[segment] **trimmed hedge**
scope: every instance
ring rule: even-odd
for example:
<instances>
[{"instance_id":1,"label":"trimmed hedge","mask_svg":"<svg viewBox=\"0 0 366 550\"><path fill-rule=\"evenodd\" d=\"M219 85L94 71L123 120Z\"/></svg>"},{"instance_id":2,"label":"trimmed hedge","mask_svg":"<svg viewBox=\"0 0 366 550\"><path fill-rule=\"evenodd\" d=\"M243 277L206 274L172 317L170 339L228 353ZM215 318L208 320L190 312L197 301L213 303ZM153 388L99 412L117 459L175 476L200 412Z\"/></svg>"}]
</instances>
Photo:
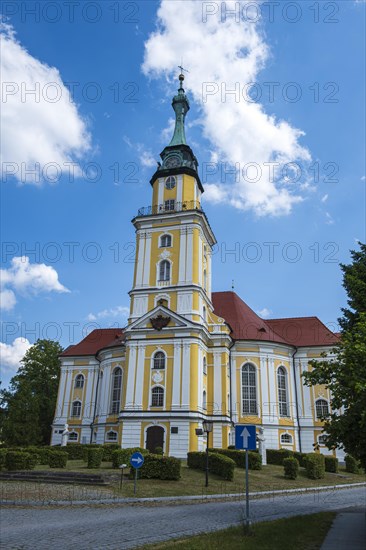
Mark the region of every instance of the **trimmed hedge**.
<instances>
[{"instance_id":1,"label":"trimmed hedge","mask_svg":"<svg viewBox=\"0 0 366 550\"><path fill-rule=\"evenodd\" d=\"M321 479L325 477L325 459L324 455L316 453L308 453L306 460L306 471L308 479Z\"/></svg>"},{"instance_id":2,"label":"trimmed hedge","mask_svg":"<svg viewBox=\"0 0 366 550\"><path fill-rule=\"evenodd\" d=\"M228 481L232 481L234 476L235 464L234 460L222 454L209 452L209 470L210 472L219 476ZM202 452L189 452L187 455L187 464L189 468L195 469L206 470L206 453Z\"/></svg>"},{"instance_id":3,"label":"trimmed hedge","mask_svg":"<svg viewBox=\"0 0 366 550\"><path fill-rule=\"evenodd\" d=\"M245 468L245 451L230 449L224 449L210 448L209 451L214 453L221 454L230 458L235 462L236 466L241 468ZM262 467L262 458L260 454L255 451L248 451L248 463L249 469L256 470L260 470Z\"/></svg>"},{"instance_id":4,"label":"trimmed hedge","mask_svg":"<svg viewBox=\"0 0 366 550\"><path fill-rule=\"evenodd\" d=\"M139 478L167 480L179 480L181 476L181 462L179 459L172 457L164 457L160 455L150 454L146 454L143 466L139 469L138 474ZM135 473L135 469L131 467L130 476L133 477Z\"/></svg>"},{"instance_id":5,"label":"trimmed hedge","mask_svg":"<svg viewBox=\"0 0 366 550\"><path fill-rule=\"evenodd\" d=\"M326 472L337 473L338 471L338 460L336 457L332 456L325 456L325 470Z\"/></svg>"},{"instance_id":6,"label":"trimmed hedge","mask_svg":"<svg viewBox=\"0 0 366 550\"><path fill-rule=\"evenodd\" d=\"M299 467L299 463L297 459L292 457L288 457L283 460L284 472L284 474L285 478L289 479L293 479L293 480L297 478Z\"/></svg>"},{"instance_id":7,"label":"trimmed hedge","mask_svg":"<svg viewBox=\"0 0 366 550\"><path fill-rule=\"evenodd\" d=\"M90 448L88 451L87 464L87 468L90 469L96 468L100 468L101 464L103 458L104 450L100 448Z\"/></svg>"},{"instance_id":8,"label":"trimmed hedge","mask_svg":"<svg viewBox=\"0 0 366 550\"><path fill-rule=\"evenodd\" d=\"M279 465L282 466L283 464L283 459L293 457L293 451L285 449L278 449L280 450L272 449L267 449L266 452L267 460L267 464Z\"/></svg>"},{"instance_id":9,"label":"trimmed hedge","mask_svg":"<svg viewBox=\"0 0 366 550\"><path fill-rule=\"evenodd\" d=\"M53 451L49 456L49 467L52 468L65 468L67 463L68 457L68 453L61 451Z\"/></svg>"},{"instance_id":10,"label":"trimmed hedge","mask_svg":"<svg viewBox=\"0 0 366 550\"><path fill-rule=\"evenodd\" d=\"M100 447L103 449L103 454L102 461L111 462L112 460L112 453L116 450L120 449L120 445L113 443L109 444L105 444Z\"/></svg>"},{"instance_id":11,"label":"trimmed hedge","mask_svg":"<svg viewBox=\"0 0 366 550\"><path fill-rule=\"evenodd\" d=\"M360 472L360 465L357 459L350 455L346 455L345 458L346 471L349 473L359 474Z\"/></svg>"},{"instance_id":12,"label":"trimmed hedge","mask_svg":"<svg viewBox=\"0 0 366 550\"><path fill-rule=\"evenodd\" d=\"M118 449L112 452L112 468L118 468L122 464L130 465L130 459L133 453L140 452L144 457L150 453L145 449L137 447L135 448Z\"/></svg>"},{"instance_id":13,"label":"trimmed hedge","mask_svg":"<svg viewBox=\"0 0 366 550\"><path fill-rule=\"evenodd\" d=\"M8 451L7 449L1 448L0 449L0 470L1 470L5 467L6 459L6 455Z\"/></svg>"},{"instance_id":14,"label":"trimmed hedge","mask_svg":"<svg viewBox=\"0 0 366 550\"><path fill-rule=\"evenodd\" d=\"M293 451L293 457L297 459L299 463L300 467L306 468L306 457L307 455L308 454L295 451L294 453Z\"/></svg>"},{"instance_id":15,"label":"trimmed hedge","mask_svg":"<svg viewBox=\"0 0 366 550\"><path fill-rule=\"evenodd\" d=\"M8 451L5 456L5 468L10 471L23 470L33 470L36 464L36 460L34 456L30 453L18 451Z\"/></svg>"}]
</instances>

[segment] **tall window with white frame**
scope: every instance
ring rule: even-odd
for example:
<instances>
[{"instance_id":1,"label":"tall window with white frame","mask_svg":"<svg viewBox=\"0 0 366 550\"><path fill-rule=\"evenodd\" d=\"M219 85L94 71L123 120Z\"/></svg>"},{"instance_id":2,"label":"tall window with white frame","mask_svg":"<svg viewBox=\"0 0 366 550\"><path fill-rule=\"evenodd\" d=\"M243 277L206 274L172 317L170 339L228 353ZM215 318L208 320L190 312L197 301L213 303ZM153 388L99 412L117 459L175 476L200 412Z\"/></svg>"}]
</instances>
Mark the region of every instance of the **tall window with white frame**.
<instances>
[{"instance_id":1,"label":"tall window with white frame","mask_svg":"<svg viewBox=\"0 0 366 550\"><path fill-rule=\"evenodd\" d=\"M243 414L243 416L252 414L256 416L258 414L257 405L257 374L255 366L250 364L251 363L246 363L242 368L241 376L242 388Z\"/></svg>"},{"instance_id":2,"label":"tall window with white frame","mask_svg":"<svg viewBox=\"0 0 366 550\"><path fill-rule=\"evenodd\" d=\"M75 388L83 388L84 384L84 378L83 374L78 374L75 378Z\"/></svg>"},{"instance_id":3,"label":"tall window with white frame","mask_svg":"<svg viewBox=\"0 0 366 550\"><path fill-rule=\"evenodd\" d=\"M248 363L242 366L242 411L243 415L257 415L257 394L256 373L256 369L254 365Z\"/></svg>"},{"instance_id":4,"label":"tall window with white frame","mask_svg":"<svg viewBox=\"0 0 366 550\"><path fill-rule=\"evenodd\" d=\"M172 239L170 235L166 234L165 234L161 236L160 243L160 247L164 247L163 248L167 247L171 247L172 245Z\"/></svg>"},{"instance_id":5,"label":"tall window with white frame","mask_svg":"<svg viewBox=\"0 0 366 550\"><path fill-rule=\"evenodd\" d=\"M154 407L163 407L164 405L164 390L161 386L156 386L152 388L151 395L151 406Z\"/></svg>"},{"instance_id":6,"label":"tall window with white frame","mask_svg":"<svg viewBox=\"0 0 366 550\"><path fill-rule=\"evenodd\" d=\"M164 260L160 262L159 267L159 281L170 281L170 279L171 265L169 261L165 260Z\"/></svg>"},{"instance_id":7,"label":"tall window with white frame","mask_svg":"<svg viewBox=\"0 0 366 550\"><path fill-rule=\"evenodd\" d=\"M113 371L112 376L112 390L111 395L110 414L118 414L120 409L121 394L122 386L122 370L120 367L116 367Z\"/></svg>"},{"instance_id":8,"label":"tall window with white frame","mask_svg":"<svg viewBox=\"0 0 366 550\"><path fill-rule=\"evenodd\" d=\"M81 415L81 403L79 400L75 400L72 405L71 416L74 417L80 417Z\"/></svg>"},{"instance_id":9,"label":"tall window with white frame","mask_svg":"<svg viewBox=\"0 0 366 550\"><path fill-rule=\"evenodd\" d=\"M321 420L329 415L329 408L328 401L324 399L318 399L316 402L316 419Z\"/></svg>"},{"instance_id":10,"label":"tall window with white frame","mask_svg":"<svg viewBox=\"0 0 366 550\"><path fill-rule=\"evenodd\" d=\"M277 371L278 395L279 410L279 414L281 417L285 417L289 416L288 405L288 401L287 378L287 372L285 368L281 366Z\"/></svg>"},{"instance_id":11,"label":"tall window with white frame","mask_svg":"<svg viewBox=\"0 0 366 550\"><path fill-rule=\"evenodd\" d=\"M159 370L164 369L165 369L165 362L166 360L165 355L163 352L159 351L155 353L153 357L153 369Z\"/></svg>"}]
</instances>

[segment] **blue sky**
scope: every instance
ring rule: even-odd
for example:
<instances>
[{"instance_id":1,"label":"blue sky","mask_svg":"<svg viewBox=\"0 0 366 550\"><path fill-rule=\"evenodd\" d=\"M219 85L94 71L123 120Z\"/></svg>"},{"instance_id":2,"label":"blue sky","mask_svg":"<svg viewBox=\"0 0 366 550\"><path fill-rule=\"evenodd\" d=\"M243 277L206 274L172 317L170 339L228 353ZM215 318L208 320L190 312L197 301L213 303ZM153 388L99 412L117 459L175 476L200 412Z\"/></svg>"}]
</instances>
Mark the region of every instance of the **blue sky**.
<instances>
[{"instance_id":1,"label":"blue sky","mask_svg":"<svg viewBox=\"0 0 366 550\"><path fill-rule=\"evenodd\" d=\"M3 302L1 343L3 380L5 384L16 371L21 355L37 337L57 338L65 347L96 326L124 326L133 274L134 230L130 222L139 207L151 204L150 179L161 151L169 140L173 112L170 103L177 86L178 66L182 61L188 69L185 86L192 105L187 120L187 137L200 163L201 177L206 191L203 204L218 241L213 260L213 290L230 290L233 279L236 292L256 311L268 318L315 315L334 328L345 299L338 262L347 262L357 239L365 241L364 90L365 3L352 1L283 3L270 14L268 4L241 2L226 3L228 8L241 9L234 16L222 11L221 2L151 1L75 3L73 18L63 2L35 15L29 12L38 2L4 2L3 51L2 140L2 280ZM240 173L237 180L225 172L235 164ZM36 167L36 176L26 175L24 170ZM26 94L33 84L36 95ZM75 162L73 178L69 162ZM253 169L260 170L257 182ZM226 92L235 89L238 96Z\"/></svg>"}]
</instances>

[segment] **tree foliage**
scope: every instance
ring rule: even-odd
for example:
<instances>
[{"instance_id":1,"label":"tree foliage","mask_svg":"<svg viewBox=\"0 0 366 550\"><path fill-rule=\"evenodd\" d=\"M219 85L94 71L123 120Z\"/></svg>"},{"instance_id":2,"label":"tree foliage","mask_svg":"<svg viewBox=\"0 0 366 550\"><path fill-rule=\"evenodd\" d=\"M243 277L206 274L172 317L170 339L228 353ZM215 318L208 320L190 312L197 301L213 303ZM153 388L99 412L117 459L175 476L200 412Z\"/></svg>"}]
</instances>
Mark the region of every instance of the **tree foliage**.
<instances>
[{"instance_id":1,"label":"tree foliage","mask_svg":"<svg viewBox=\"0 0 366 550\"><path fill-rule=\"evenodd\" d=\"M335 446L342 446L346 452L360 460L363 467L366 468L366 245L360 243L360 251L350 251L353 262L349 265L340 265L343 272L343 284L348 296L348 308L342 309L343 317L339 320L342 330L340 340L333 350L334 358L325 358L320 361L311 361L313 370L303 374L306 385L324 384L329 388L331 396L331 412L325 422L324 428L327 435L327 445L330 449Z\"/></svg>"},{"instance_id":2,"label":"tree foliage","mask_svg":"<svg viewBox=\"0 0 366 550\"><path fill-rule=\"evenodd\" d=\"M16 375L11 379L9 389L4 389L0 393L2 413L1 418L1 439L5 444L17 446L38 445L48 445L50 441L51 429L56 403L60 372L60 363L59 356L63 349L58 343L50 340L38 340L34 345L30 347L21 361L21 365Z\"/></svg>"}]
</instances>

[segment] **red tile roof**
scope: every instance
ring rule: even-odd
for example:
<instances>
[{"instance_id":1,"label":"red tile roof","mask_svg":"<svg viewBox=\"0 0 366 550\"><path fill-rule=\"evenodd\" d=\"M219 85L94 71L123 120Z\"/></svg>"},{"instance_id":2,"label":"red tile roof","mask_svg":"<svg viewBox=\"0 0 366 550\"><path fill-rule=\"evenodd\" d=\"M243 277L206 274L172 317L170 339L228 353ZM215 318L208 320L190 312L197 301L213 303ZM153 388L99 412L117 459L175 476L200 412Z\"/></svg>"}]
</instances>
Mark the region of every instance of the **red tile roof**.
<instances>
[{"instance_id":1,"label":"red tile roof","mask_svg":"<svg viewBox=\"0 0 366 550\"><path fill-rule=\"evenodd\" d=\"M96 355L99 350L107 347L111 347L123 344L124 337L122 329L117 328L109 329L95 329L83 339L80 343L68 347L61 355L61 357L72 356L85 356Z\"/></svg>"},{"instance_id":2,"label":"red tile roof","mask_svg":"<svg viewBox=\"0 0 366 550\"><path fill-rule=\"evenodd\" d=\"M235 340L256 340L280 343L298 347L303 346L330 346L335 344L340 336L332 332L316 317L306 317L263 320L234 292L228 291L226 292L216 292L211 295L215 314L225 319L231 329L231 337ZM79 343L68 347L61 355L62 357L79 356L94 356L102 349L122 345L124 341L123 329L112 328L108 329L95 329Z\"/></svg>"},{"instance_id":3,"label":"red tile roof","mask_svg":"<svg viewBox=\"0 0 366 550\"><path fill-rule=\"evenodd\" d=\"M316 317L308 317L281 319L263 320L234 292L228 291L226 292L216 292L212 294L212 299L215 314L225 319L232 329L231 337L235 340L258 340L289 344L296 347L303 346L313 346L334 345L338 339L336 335L332 332Z\"/></svg>"}]
</instances>

